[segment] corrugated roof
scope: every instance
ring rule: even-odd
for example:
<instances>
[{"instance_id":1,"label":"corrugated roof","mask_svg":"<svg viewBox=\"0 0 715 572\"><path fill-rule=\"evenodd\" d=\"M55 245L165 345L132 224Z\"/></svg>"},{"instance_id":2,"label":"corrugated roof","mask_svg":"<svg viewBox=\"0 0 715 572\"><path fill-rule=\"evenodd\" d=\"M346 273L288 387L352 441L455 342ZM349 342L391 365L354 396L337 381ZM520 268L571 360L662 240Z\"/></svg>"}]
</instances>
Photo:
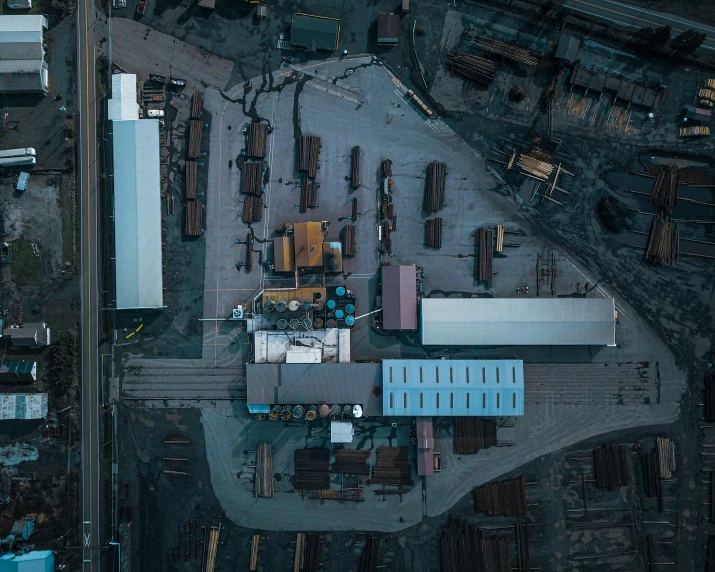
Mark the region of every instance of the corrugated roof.
<instances>
[{"instance_id":1,"label":"corrugated roof","mask_svg":"<svg viewBox=\"0 0 715 572\"><path fill-rule=\"evenodd\" d=\"M0 92L7 93L17 93L40 92L44 91L47 87L47 67L45 63L41 58L36 60L12 60L0 61Z\"/></svg>"},{"instance_id":2,"label":"corrugated roof","mask_svg":"<svg viewBox=\"0 0 715 572\"><path fill-rule=\"evenodd\" d=\"M110 121L127 120L139 120L139 107L137 103L137 82L135 74L114 74L112 77L112 97L108 103L108 117Z\"/></svg>"},{"instance_id":3,"label":"corrugated roof","mask_svg":"<svg viewBox=\"0 0 715 572\"><path fill-rule=\"evenodd\" d=\"M40 44L40 49L43 39L43 32L48 26L46 18L41 15L4 15L0 17L0 44L26 43L31 44ZM11 56L3 56L3 49L0 49L0 59L15 59Z\"/></svg>"},{"instance_id":4,"label":"corrugated roof","mask_svg":"<svg viewBox=\"0 0 715 572\"><path fill-rule=\"evenodd\" d=\"M294 224L295 258L295 263L298 268L305 267L320 267L323 263L323 238L322 226L320 222L303 222Z\"/></svg>"},{"instance_id":5,"label":"corrugated roof","mask_svg":"<svg viewBox=\"0 0 715 572\"><path fill-rule=\"evenodd\" d=\"M421 344L442 346L455 345L467 346L522 345L615 345L615 306L613 298L523 298L503 299L485 298L455 299L423 299L421 303Z\"/></svg>"},{"instance_id":6,"label":"corrugated roof","mask_svg":"<svg viewBox=\"0 0 715 572\"><path fill-rule=\"evenodd\" d=\"M417 329L417 304L416 281L416 266L382 266L382 288L383 308L382 317L384 330Z\"/></svg>"},{"instance_id":7,"label":"corrugated roof","mask_svg":"<svg viewBox=\"0 0 715 572\"><path fill-rule=\"evenodd\" d=\"M274 267L276 272L293 272L295 268L294 240L293 237L276 237L273 239L274 253Z\"/></svg>"},{"instance_id":8,"label":"corrugated roof","mask_svg":"<svg viewBox=\"0 0 715 572\"><path fill-rule=\"evenodd\" d=\"M524 389L523 362L519 360L383 360L383 411L385 416L519 416L524 415Z\"/></svg>"},{"instance_id":9,"label":"corrugated roof","mask_svg":"<svg viewBox=\"0 0 715 572\"><path fill-rule=\"evenodd\" d=\"M417 446L417 471L419 476L430 476L434 474L434 449L433 426L433 422L431 417L417 417L416 422Z\"/></svg>"},{"instance_id":10,"label":"corrugated roof","mask_svg":"<svg viewBox=\"0 0 715 572\"><path fill-rule=\"evenodd\" d=\"M354 429L351 421L337 421L333 420L331 423L331 443L351 443L354 435Z\"/></svg>"},{"instance_id":11,"label":"corrugated roof","mask_svg":"<svg viewBox=\"0 0 715 572\"><path fill-rule=\"evenodd\" d=\"M575 61L580 47L580 41L570 36L561 36L555 54L555 59L564 59L571 62Z\"/></svg>"},{"instance_id":12,"label":"corrugated roof","mask_svg":"<svg viewBox=\"0 0 715 572\"><path fill-rule=\"evenodd\" d=\"M50 330L46 323L25 323L20 326L11 326L3 330L3 336L9 338L13 346L24 347L40 347L49 345L50 341Z\"/></svg>"},{"instance_id":13,"label":"corrugated roof","mask_svg":"<svg viewBox=\"0 0 715 572\"><path fill-rule=\"evenodd\" d=\"M7 382L15 382L32 381L36 379L36 369L37 363L34 361L2 361L0 364L0 381Z\"/></svg>"},{"instance_id":14,"label":"corrugated roof","mask_svg":"<svg viewBox=\"0 0 715 572\"><path fill-rule=\"evenodd\" d=\"M54 554L49 550L43 550L39 551L33 551L20 555L15 555L9 552L0 557L0 569L4 572L50 572L54 571Z\"/></svg>"},{"instance_id":15,"label":"corrugated roof","mask_svg":"<svg viewBox=\"0 0 715 572\"><path fill-rule=\"evenodd\" d=\"M0 420L17 419L29 420L30 419L41 419L47 416L48 401L46 392L37 394L0 394Z\"/></svg>"},{"instance_id":16,"label":"corrugated roof","mask_svg":"<svg viewBox=\"0 0 715 572\"><path fill-rule=\"evenodd\" d=\"M133 121L113 121L113 144L114 170L116 279L116 305L117 309L158 308L163 307L160 186L159 143L159 123L155 118Z\"/></svg>"},{"instance_id":17,"label":"corrugated roof","mask_svg":"<svg viewBox=\"0 0 715 572\"><path fill-rule=\"evenodd\" d=\"M38 60L42 61L44 57L44 48L41 41L4 41L0 43L0 61L25 60Z\"/></svg>"},{"instance_id":18,"label":"corrugated roof","mask_svg":"<svg viewBox=\"0 0 715 572\"><path fill-rule=\"evenodd\" d=\"M340 32L340 21L336 19L310 15L306 14L297 14L292 18L291 27L290 42L292 45L319 50L334 51L338 49L339 36Z\"/></svg>"}]
</instances>

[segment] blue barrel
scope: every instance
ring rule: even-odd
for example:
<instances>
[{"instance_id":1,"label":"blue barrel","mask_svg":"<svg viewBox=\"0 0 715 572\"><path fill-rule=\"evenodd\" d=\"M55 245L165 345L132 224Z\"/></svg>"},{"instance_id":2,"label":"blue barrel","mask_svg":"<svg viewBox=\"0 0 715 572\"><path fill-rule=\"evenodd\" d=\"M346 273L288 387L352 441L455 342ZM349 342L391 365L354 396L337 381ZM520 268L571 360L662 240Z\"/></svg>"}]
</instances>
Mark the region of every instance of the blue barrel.
<instances>
[{"instance_id":1,"label":"blue barrel","mask_svg":"<svg viewBox=\"0 0 715 572\"><path fill-rule=\"evenodd\" d=\"M338 309L338 310L335 311L335 317L338 319L342 319L344 316L345 315L343 310Z\"/></svg>"},{"instance_id":2,"label":"blue barrel","mask_svg":"<svg viewBox=\"0 0 715 572\"><path fill-rule=\"evenodd\" d=\"M347 317L346 315L345 321L346 325L351 326L353 326L355 322L355 320L354 316L350 315L348 315Z\"/></svg>"},{"instance_id":3,"label":"blue barrel","mask_svg":"<svg viewBox=\"0 0 715 572\"><path fill-rule=\"evenodd\" d=\"M355 306L352 304L347 304L345 308L345 311L349 314L354 314L355 312Z\"/></svg>"},{"instance_id":4,"label":"blue barrel","mask_svg":"<svg viewBox=\"0 0 715 572\"><path fill-rule=\"evenodd\" d=\"M336 288L336 295L340 297L344 296L346 292L346 290L344 287L340 286Z\"/></svg>"},{"instance_id":5,"label":"blue barrel","mask_svg":"<svg viewBox=\"0 0 715 572\"><path fill-rule=\"evenodd\" d=\"M334 309L336 306L336 301L334 300L329 300L328 299L327 304L328 309Z\"/></svg>"},{"instance_id":6,"label":"blue barrel","mask_svg":"<svg viewBox=\"0 0 715 572\"><path fill-rule=\"evenodd\" d=\"M309 300L305 300L302 304L302 308L305 310L309 310L311 308L312 304L313 303Z\"/></svg>"}]
</instances>

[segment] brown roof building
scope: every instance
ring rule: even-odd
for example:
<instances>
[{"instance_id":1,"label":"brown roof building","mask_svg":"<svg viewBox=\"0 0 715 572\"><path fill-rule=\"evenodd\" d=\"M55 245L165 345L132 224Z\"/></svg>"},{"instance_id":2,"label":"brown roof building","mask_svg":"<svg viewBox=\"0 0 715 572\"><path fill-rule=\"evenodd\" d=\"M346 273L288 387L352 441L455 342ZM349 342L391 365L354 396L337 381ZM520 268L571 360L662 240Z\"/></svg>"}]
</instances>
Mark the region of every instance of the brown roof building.
<instances>
[{"instance_id":1,"label":"brown roof building","mask_svg":"<svg viewBox=\"0 0 715 572\"><path fill-rule=\"evenodd\" d=\"M416 423L417 445L417 468L419 476L430 476L434 474L434 449L433 422L431 417L416 417Z\"/></svg>"},{"instance_id":2,"label":"brown roof building","mask_svg":"<svg viewBox=\"0 0 715 572\"><path fill-rule=\"evenodd\" d=\"M417 311L416 266L382 266L383 328L387 330L413 330L417 328Z\"/></svg>"},{"instance_id":3,"label":"brown roof building","mask_svg":"<svg viewBox=\"0 0 715 572\"><path fill-rule=\"evenodd\" d=\"M323 244L324 236L322 230L321 222L303 222L294 224L295 259L295 263L298 268L307 267L321 267L323 264Z\"/></svg>"},{"instance_id":4,"label":"brown roof building","mask_svg":"<svg viewBox=\"0 0 715 572\"><path fill-rule=\"evenodd\" d=\"M378 45L397 45L399 36L399 16L395 14L379 14L377 22L377 41Z\"/></svg>"},{"instance_id":5,"label":"brown roof building","mask_svg":"<svg viewBox=\"0 0 715 572\"><path fill-rule=\"evenodd\" d=\"M274 253L274 270L277 272L295 272L295 264L294 241L293 237L276 237L273 239Z\"/></svg>"}]
</instances>

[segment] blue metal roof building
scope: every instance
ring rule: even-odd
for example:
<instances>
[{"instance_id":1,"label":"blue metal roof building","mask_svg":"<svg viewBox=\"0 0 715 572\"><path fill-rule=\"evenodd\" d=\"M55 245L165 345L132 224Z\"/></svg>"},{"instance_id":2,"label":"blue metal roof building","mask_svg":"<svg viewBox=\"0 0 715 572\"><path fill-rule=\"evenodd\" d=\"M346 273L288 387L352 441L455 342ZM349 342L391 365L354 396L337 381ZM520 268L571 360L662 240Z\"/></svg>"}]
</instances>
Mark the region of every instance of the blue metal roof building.
<instances>
[{"instance_id":1,"label":"blue metal roof building","mask_svg":"<svg viewBox=\"0 0 715 572\"><path fill-rule=\"evenodd\" d=\"M522 416L524 412L524 385L523 362L519 360L409 360L383 360L382 366L383 412L384 416Z\"/></svg>"},{"instance_id":2,"label":"blue metal roof building","mask_svg":"<svg viewBox=\"0 0 715 572\"><path fill-rule=\"evenodd\" d=\"M40 551L34 551L21 555L14 555L11 551L0 557L0 570L3 572L54 572L54 556L51 550L42 550Z\"/></svg>"}]
</instances>

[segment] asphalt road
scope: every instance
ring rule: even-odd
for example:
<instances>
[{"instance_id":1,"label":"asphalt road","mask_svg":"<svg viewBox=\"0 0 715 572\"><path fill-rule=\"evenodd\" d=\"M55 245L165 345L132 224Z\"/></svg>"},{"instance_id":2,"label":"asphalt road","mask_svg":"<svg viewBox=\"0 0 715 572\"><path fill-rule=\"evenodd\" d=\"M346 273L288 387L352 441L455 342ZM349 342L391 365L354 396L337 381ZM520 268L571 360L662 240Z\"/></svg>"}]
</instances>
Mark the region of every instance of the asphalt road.
<instances>
[{"instance_id":1,"label":"asphalt road","mask_svg":"<svg viewBox=\"0 0 715 572\"><path fill-rule=\"evenodd\" d=\"M715 51L715 27L702 24L697 22L673 15L627 5L613 0L566 0L564 7L578 13L589 15L609 23L620 25L629 28L637 29L645 27L654 27L670 25L674 36L686 30L691 29L708 34L707 38L700 48L702 50Z\"/></svg>"},{"instance_id":2,"label":"asphalt road","mask_svg":"<svg viewBox=\"0 0 715 572\"><path fill-rule=\"evenodd\" d=\"M94 26L97 19L97 13L91 0L79 0L77 11L78 46L77 72L80 145L79 150L78 172L80 201L80 217L81 321L82 430L81 449L82 477L82 571L93 572L100 570L100 537L99 408L98 327L99 307L98 288L97 223L98 211L97 207L96 132L97 111L96 106L96 46Z\"/></svg>"}]
</instances>

